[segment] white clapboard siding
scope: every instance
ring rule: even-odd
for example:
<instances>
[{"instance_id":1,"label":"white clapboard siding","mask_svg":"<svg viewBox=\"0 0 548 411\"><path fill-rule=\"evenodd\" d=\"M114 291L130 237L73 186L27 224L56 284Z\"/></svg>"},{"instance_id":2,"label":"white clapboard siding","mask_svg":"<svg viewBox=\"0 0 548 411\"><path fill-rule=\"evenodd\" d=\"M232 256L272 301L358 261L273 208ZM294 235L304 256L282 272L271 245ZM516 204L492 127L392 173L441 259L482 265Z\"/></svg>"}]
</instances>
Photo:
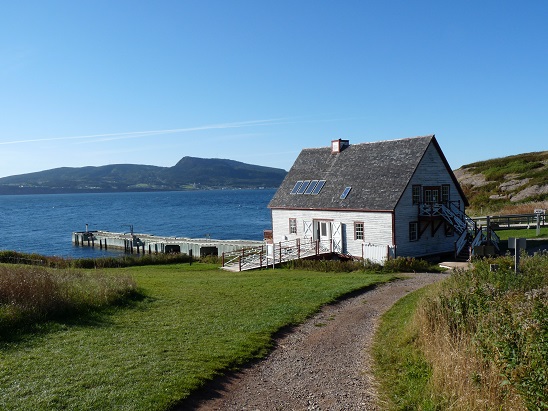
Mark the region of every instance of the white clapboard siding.
<instances>
[{"instance_id":1,"label":"white clapboard siding","mask_svg":"<svg viewBox=\"0 0 548 411\"><path fill-rule=\"evenodd\" d=\"M315 238L313 221L327 221L331 223L332 238L335 240L333 244L335 252L353 255L362 258L363 243L371 243L385 245L392 245L392 212L367 212L345 211L297 210L272 209L273 233L273 241L277 242L302 238ZM354 226L355 221L364 223L364 240L355 240ZM289 218L295 218L297 222L297 234L289 234Z\"/></svg>"},{"instance_id":2,"label":"white clapboard siding","mask_svg":"<svg viewBox=\"0 0 548 411\"><path fill-rule=\"evenodd\" d=\"M430 226L426 229L419 240L411 242L409 240L409 222L418 221L418 210L417 205L412 205L412 186L418 184L425 186L440 186L444 184L450 184L450 201L464 200L459 196L458 191L451 178L442 160L434 146L430 145L415 172L411 180L397 205L395 215L395 232L396 236L397 256L423 256L454 251L454 243L458 236L445 236L445 230L443 225L438 229L434 236L432 236Z\"/></svg>"}]
</instances>

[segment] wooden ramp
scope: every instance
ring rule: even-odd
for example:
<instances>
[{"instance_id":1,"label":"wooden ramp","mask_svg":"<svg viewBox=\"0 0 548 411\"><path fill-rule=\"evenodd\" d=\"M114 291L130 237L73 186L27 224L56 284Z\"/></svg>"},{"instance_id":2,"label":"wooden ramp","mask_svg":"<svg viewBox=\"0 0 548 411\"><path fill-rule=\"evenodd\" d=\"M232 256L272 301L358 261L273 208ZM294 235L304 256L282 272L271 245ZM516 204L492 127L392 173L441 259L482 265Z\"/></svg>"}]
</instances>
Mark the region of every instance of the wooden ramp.
<instances>
[{"instance_id":1,"label":"wooden ramp","mask_svg":"<svg viewBox=\"0 0 548 411\"><path fill-rule=\"evenodd\" d=\"M325 243L318 240L314 241L311 239L305 240L297 239L288 241L270 244L265 246L250 248L244 248L233 252L223 253L222 258L223 262L222 269L229 271L235 272L276 266L282 263L294 260L324 255L332 254L332 247L331 242Z\"/></svg>"}]
</instances>

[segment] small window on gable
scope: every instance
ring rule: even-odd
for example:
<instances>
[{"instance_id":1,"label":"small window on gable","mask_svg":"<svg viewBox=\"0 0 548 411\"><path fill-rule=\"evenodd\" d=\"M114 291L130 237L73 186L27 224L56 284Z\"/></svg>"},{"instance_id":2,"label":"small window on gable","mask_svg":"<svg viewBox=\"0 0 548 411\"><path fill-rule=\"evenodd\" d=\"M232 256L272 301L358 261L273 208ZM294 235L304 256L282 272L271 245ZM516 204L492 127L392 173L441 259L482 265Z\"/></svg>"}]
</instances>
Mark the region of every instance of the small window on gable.
<instances>
[{"instance_id":1,"label":"small window on gable","mask_svg":"<svg viewBox=\"0 0 548 411\"><path fill-rule=\"evenodd\" d=\"M443 203L448 203L450 199L450 185L448 184L443 184L442 186L442 190L441 199Z\"/></svg>"},{"instance_id":2,"label":"small window on gable","mask_svg":"<svg viewBox=\"0 0 548 411\"><path fill-rule=\"evenodd\" d=\"M297 194L297 192L303 183L302 179L301 181L300 179L295 185L290 193L291 194Z\"/></svg>"},{"instance_id":3,"label":"small window on gable","mask_svg":"<svg viewBox=\"0 0 548 411\"><path fill-rule=\"evenodd\" d=\"M340 197L340 199L346 199L346 198L351 190L351 187L346 187Z\"/></svg>"},{"instance_id":4,"label":"small window on gable","mask_svg":"<svg viewBox=\"0 0 548 411\"><path fill-rule=\"evenodd\" d=\"M422 189L421 185L413 185L412 188L412 204L420 204L421 200L421 189Z\"/></svg>"}]
</instances>

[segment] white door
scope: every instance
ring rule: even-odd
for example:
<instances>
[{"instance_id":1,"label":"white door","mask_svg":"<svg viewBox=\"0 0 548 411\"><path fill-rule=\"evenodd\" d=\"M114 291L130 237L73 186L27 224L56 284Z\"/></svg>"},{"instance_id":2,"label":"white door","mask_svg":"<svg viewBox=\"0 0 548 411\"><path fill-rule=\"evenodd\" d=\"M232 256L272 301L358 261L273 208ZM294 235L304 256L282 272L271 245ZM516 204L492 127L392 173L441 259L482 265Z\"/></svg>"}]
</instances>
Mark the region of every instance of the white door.
<instances>
[{"instance_id":1,"label":"white door","mask_svg":"<svg viewBox=\"0 0 548 411\"><path fill-rule=\"evenodd\" d=\"M333 252L338 253L342 253L343 251L342 236L342 224L339 222L333 222L332 225L332 234L333 248Z\"/></svg>"},{"instance_id":2,"label":"white door","mask_svg":"<svg viewBox=\"0 0 548 411\"><path fill-rule=\"evenodd\" d=\"M325 252L331 250L331 221L326 221L319 220L314 222L315 230L315 240L319 240L321 252Z\"/></svg>"},{"instance_id":3,"label":"white door","mask_svg":"<svg viewBox=\"0 0 548 411\"><path fill-rule=\"evenodd\" d=\"M312 239L313 237L313 223L310 221L303 221L303 235L305 239Z\"/></svg>"}]
</instances>

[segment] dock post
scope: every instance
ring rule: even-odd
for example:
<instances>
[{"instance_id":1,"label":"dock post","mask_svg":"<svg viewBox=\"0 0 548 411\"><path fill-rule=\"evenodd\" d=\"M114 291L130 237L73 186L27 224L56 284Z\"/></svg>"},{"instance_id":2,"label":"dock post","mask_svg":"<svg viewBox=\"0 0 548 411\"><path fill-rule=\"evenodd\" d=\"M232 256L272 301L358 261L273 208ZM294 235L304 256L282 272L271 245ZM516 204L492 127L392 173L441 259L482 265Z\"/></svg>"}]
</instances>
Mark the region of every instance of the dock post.
<instances>
[{"instance_id":1,"label":"dock post","mask_svg":"<svg viewBox=\"0 0 548 411\"><path fill-rule=\"evenodd\" d=\"M102 240L101 238L100 240L100 250L102 250L103 249Z\"/></svg>"},{"instance_id":2,"label":"dock post","mask_svg":"<svg viewBox=\"0 0 548 411\"><path fill-rule=\"evenodd\" d=\"M106 251L107 249L107 240L105 237L104 241L104 245Z\"/></svg>"}]
</instances>

